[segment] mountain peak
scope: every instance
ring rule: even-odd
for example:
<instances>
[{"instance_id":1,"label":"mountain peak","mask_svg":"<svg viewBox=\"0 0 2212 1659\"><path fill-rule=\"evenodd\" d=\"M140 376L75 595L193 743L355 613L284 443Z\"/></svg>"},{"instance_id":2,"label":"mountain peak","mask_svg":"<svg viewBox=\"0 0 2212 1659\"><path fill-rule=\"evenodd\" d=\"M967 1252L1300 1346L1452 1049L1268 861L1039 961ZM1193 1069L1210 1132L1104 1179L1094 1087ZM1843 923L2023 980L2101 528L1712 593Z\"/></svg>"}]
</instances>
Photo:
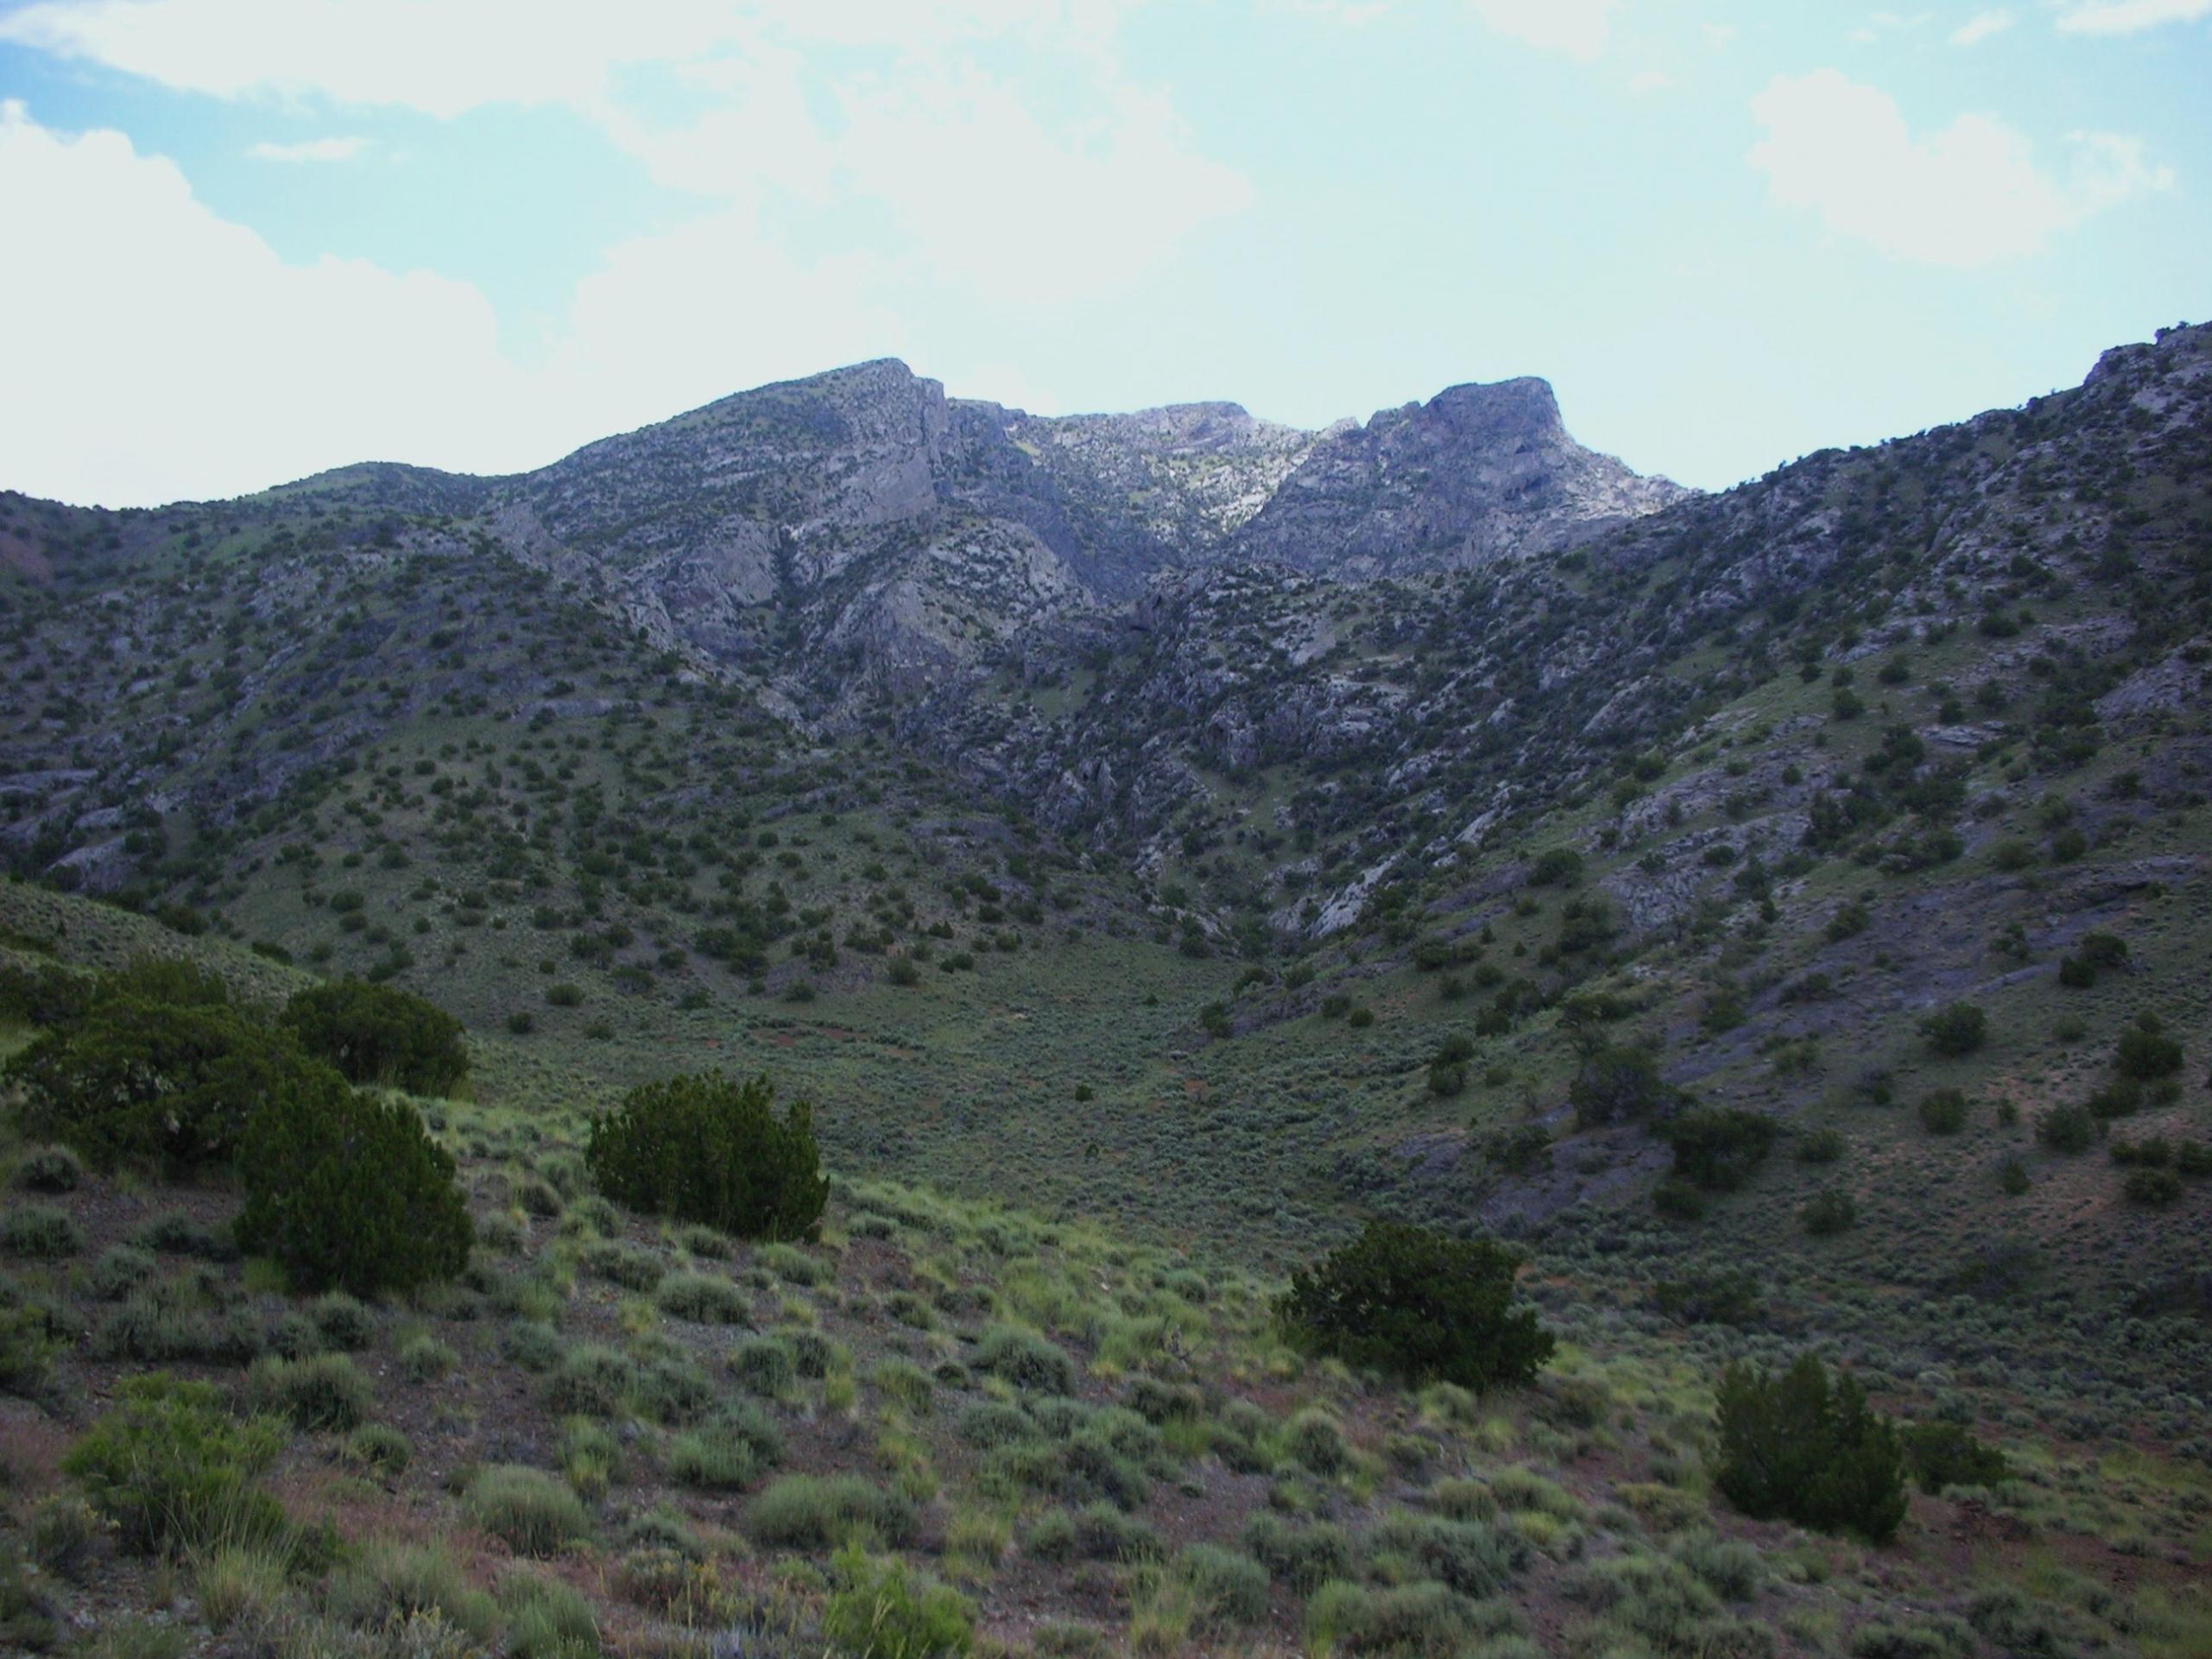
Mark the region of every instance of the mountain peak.
<instances>
[{"instance_id":1,"label":"mountain peak","mask_svg":"<svg viewBox=\"0 0 2212 1659\"><path fill-rule=\"evenodd\" d=\"M1427 413L1480 440L1520 435L1533 437L1564 437L1564 421L1555 392L1547 379L1523 377L1492 383L1466 383L1445 388L1425 406Z\"/></svg>"},{"instance_id":2,"label":"mountain peak","mask_svg":"<svg viewBox=\"0 0 2212 1659\"><path fill-rule=\"evenodd\" d=\"M1564 548L1622 521L1659 510L1691 493L1665 479L1642 478L1615 459L1583 448L1567 434L1554 390L1544 378L1526 377L1450 386L1428 401L1379 412L1363 426L1346 425L1320 435L1309 455L1238 537L1240 554L1337 574L1381 574L1474 565L1491 558Z\"/></svg>"}]
</instances>

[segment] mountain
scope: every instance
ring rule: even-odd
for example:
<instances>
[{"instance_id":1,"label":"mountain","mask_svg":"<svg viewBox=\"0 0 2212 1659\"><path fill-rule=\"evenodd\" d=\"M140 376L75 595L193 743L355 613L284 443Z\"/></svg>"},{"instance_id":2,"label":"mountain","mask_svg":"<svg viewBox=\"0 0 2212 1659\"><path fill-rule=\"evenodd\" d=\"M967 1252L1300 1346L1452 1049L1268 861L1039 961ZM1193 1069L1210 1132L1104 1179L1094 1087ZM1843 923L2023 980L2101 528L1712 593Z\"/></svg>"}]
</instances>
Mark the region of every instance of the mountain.
<instances>
[{"instance_id":1,"label":"mountain","mask_svg":"<svg viewBox=\"0 0 2212 1659\"><path fill-rule=\"evenodd\" d=\"M2184 327L2106 353L2079 387L1870 448L1823 451L1724 492L1691 495L1574 446L1541 382L1472 388L1311 434L1220 404L1054 419L959 400L888 362L756 389L510 478L364 465L237 501L109 514L0 497L0 966L29 976L184 953L262 1002L321 976L360 976L432 997L468 1027L473 1100L426 1104L490 1239L467 1281L369 1321L421 1466L389 1479L414 1535L444 1535L479 1462L560 1469L591 1513L570 1566L610 1629L668 1640L678 1595L614 1610L681 1522L730 1625L790 1606L812 1641L842 1523L796 1546L743 1500L685 1485L706 1430L644 1406L751 1376L793 1468L901 1493L913 1528L875 1542L972 1589L987 1636L1011 1650L1171 1652L1238 1640L1191 1586L1236 1575L1255 1650L1969 1656L2200 1650L2212 1243L2211 1016L2199 945L2212 913L2212 329ZM1288 1273L1375 1218L1523 1251L1523 1289L1565 1345L1538 1387L1477 1400L1317 1365L1280 1342L1266 1301ZM713 1066L806 1096L838 1192L821 1245L743 1255L606 1207L577 1166L590 1118L635 1084ZM1938 1464L1880 1548L1743 1514L1716 1486L1713 1407L1722 1365L1814 1353L1848 1371ZM260 1270L208 1261L131 1300L138 1189L89 1176L66 1217L99 1255L24 1268L67 1397L106 1398L149 1333L193 1364L234 1365ZM688 1317L741 1283L795 1369ZM376 1502L302 1429L284 1480ZM1027 1333L1060 1346L1047 1397L992 1369ZM414 1381L422 1337L454 1351L448 1409ZM236 1205L220 1187L163 1195L205 1225ZM314 1617L384 1615L353 1578ZM71 1234L38 1217L0 1233L30 1250ZM60 1431L27 1415L33 1473Z\"/></svg>"},{"instance_id":2,"label":"mountain","mask_svg":"<svg viewBox=\"0 0 2212 1659\"><path fill-rule=\"evenodd\" d=\"M890 359L739 394L661 424L594 444L547 468L509 479L466 478L388 465L344 469L273 491L265 500L478 520L497 546L566 580L581 583L657 643L693 653L705 668L790 678L788 706L834 720L852 714L856 691L916 692L972 663L1018 630L1072 611L1132 603L1161 573L1263 558L1309 566L1344 554L1343 575L1458 567L1527 550L1554 550L1687 494L1580 448L1567 436L1543 382L1450 389L1431 402L1313 434L1255 419L1233 403L1195 404L1122 415L1049 418L959 399Z\"/></svg>"},{"instance_id":3,"label":"mountain","mask_svg":"<svg viewBox=\"0 0 2212 1659\"><path fill-rule=\"evenodd\" d=\"M1560 551L1686 498L1692 493L1665 479L1641 478L1614 459L1583 449L1567 435L1552 389L1541 379L1525 378L1489 384L1450 387L1427 403L1377 413L1365 426L1340 427L1318 439L1294 471L1236 535L1234 555L1245 561L1273 561L1324 575L1350 577L1478 567L1500 558Z\"/></svg>"}]
</instances>

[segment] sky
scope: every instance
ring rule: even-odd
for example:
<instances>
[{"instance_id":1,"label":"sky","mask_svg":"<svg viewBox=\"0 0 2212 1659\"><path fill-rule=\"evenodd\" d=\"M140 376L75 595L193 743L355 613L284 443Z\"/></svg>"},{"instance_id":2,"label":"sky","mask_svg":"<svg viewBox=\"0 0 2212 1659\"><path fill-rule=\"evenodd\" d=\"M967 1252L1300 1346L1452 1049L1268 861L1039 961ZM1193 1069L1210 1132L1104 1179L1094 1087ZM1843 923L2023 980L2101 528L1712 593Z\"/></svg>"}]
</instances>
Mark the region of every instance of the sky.
<instances>
[{"instance_id":1,"label":"sky","mask_svg":"<svg viewBox=\"0 0 2212 1659\"><path fill-rule=\"evenodd\" d=\"M890 355L964 395L1053 415L1219 398L1305 427L1429 397L1447 384L1534 373L1552 381L1574 435L1640 469L1718 489L1822 446L1878 441L2079 382L2102 348L2212 311L2212 0L1932 0L1897 11L1817 0L0 0L0 487L111 507L232 496L358 459L510 472L758 383Z\"/></svg>"}]
</instances>

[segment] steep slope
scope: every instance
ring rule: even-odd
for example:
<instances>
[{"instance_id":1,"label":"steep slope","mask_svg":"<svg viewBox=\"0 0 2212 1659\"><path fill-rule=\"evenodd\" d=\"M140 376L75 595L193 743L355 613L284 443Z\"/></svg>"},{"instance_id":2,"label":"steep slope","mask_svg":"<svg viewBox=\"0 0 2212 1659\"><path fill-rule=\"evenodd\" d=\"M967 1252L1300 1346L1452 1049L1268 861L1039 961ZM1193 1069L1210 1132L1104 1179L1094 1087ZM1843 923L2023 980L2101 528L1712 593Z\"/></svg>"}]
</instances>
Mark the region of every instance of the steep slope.
<instances>
[{"instance_id":1,"label":"steep slope","mask_svg":"<svg viewBox=\"0 0 2212 1659\"><path fill-rule=\"evenodd\" d=\"M1523 378L1495 383L1452 386L1428 402L1377 413L1366 425L1342 427L1320 438L1259 511L1233 538L1231 557L1274 562L1341 579L1473 567L1501 557L1558 551L1685 498L1691 493L1665 479L1640 478L1615 459L1584 449L1567 434L1552 389L1542 379Z\"/></svg>"}]
</instances>

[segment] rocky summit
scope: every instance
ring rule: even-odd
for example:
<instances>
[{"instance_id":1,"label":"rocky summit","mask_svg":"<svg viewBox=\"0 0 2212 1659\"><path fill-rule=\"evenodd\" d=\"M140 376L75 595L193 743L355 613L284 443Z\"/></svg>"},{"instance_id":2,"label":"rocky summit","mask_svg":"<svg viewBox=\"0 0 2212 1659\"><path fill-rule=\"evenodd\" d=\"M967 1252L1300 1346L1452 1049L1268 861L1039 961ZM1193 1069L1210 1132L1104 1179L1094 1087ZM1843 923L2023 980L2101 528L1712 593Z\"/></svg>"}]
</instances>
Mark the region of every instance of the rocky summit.
<instances>
[{"instance_id":1,"label":"rocky summit","mask_svg":"<svg viewBox=\"0 0 2212 1659\"><path fill-rule=\"evenodd\" d=\"M1577 445L1544 381L1476 385L1309 433L1218 402L1056 418L958 398L889 360L744 392L512 478L366 463L237 499L115 513L0 496L0 1159L10 1191L0 1223L0 1643L142 1656L1179 1654L1932 1659L2211 1653L2212 1172L2212 328L2181 326L2107 352L2079 386L1871 447L1823 450L1722 492L1695 493Z\"/></svg>"}]
</instances>

